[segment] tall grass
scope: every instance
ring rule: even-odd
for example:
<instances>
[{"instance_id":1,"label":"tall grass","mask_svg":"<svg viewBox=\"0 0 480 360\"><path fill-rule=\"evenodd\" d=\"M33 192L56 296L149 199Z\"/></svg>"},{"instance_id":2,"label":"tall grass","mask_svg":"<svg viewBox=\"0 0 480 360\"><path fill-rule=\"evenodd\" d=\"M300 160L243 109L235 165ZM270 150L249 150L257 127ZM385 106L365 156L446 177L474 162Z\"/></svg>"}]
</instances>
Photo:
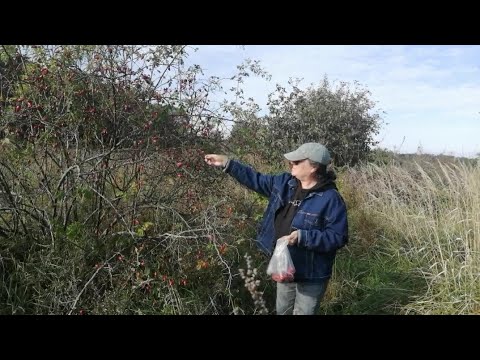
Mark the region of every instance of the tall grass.
<instances>
[{"instance_id":1,"label":"tall grass","mask_svg":"<svg viewBox=\"0 0 480 360\"><path fill-rule=\"evenodd\" d=\"M425 282L423 289L409 297L408 301L401 306L400 313L431 314L458 314L477 313L480 308L480 284L477 279L480 273L480 166L460 163L437 163L412 162L404 166L394 165L378 166L371 164L355 169L349 169L344 178L347 196L354 200L354 227L357 235L362 233L362 223L355 222L360 217L370 220L363 227L370 225L374 227L375 231L363 231L371 236L362 240L373 245L372 249L385 252L385 256L390 257L392 262L390 265L409 269L412 277L421 275Z\"/></svg>"}]
</instances>

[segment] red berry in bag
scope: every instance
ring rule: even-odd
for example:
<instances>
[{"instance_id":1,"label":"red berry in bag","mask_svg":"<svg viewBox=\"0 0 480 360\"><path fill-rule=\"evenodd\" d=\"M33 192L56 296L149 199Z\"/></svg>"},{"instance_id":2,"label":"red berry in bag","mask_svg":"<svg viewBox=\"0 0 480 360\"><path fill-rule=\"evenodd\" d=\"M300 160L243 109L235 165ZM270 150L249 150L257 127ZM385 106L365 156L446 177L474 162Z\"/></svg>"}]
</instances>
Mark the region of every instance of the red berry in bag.
<instances>
[{"instance_id":1,"label":"red berry in bag","mask_svg":"<svg viewBox=\"0 0 480 360\"><path fill-rule=\"evenodd\" d=\"M290 268L289 266L286 272L284 272L276 273L272 274L272 278L274 281L281 282L289 282L294 280L294 275L295 271L294 267L290 266Z\"/></svg>"}]
</instances>

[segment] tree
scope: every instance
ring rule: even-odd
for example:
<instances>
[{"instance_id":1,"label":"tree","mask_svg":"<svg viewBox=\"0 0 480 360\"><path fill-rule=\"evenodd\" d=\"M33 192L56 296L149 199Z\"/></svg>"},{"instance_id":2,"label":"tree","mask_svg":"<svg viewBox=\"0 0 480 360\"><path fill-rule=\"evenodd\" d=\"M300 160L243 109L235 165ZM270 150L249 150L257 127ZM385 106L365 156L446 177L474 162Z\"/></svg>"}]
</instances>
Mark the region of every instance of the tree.
<instances>
[{"instance_id":1,"label":"tree","mask_svg":"<svg viewBox=\"0 0 480 360\"><path fill-rule=\"evenodd\" d=\"M370 92L366 89L359 86L358 82L354 82L353 90L347 82L341 82L337 88L333 88L326 77L319 87L310 87L305 90L301 90L296 83L290 80L289 84L293 86L293 90L288 96L286 89L277 85L276 91L269 95L269 111L268 122L269 136L266 143L276 151L276 156L291 150L305 142L320 142L324 144L330 149L336 166L353 165L366 158L372 147L378 143L374 139L374 135L378 134L381 121L380 115L374 111L375 104L370 98Z\"/></svg>"},{"instance_id":2,"label":"tree","mask_svg":"<svg viewBox=\"0 0 480 360\"><path fill-rule=\"evenodd\" d=\"M219 104L210 100L213 93L223 92L224 79L213 76L205 79L199 65L185 65L190 47L177 45L144 46L128 45L42 45L38 46L0 46L0 251L4 276L0 278L0 313L84 313L86 308L90 313L172 313L169 297L173 290L178 298L193 296L203 303L183 312L206 309L214 302L213 311L228 312L234 304L231 265L235 258L234 252L227 251L227 242L235 245L239 235L234 231L242 220L231 218L233 210L228 200L232 195L222 173L208 167L203 160L204 152L218 150L224 141L224 122L238 116L243 105L256 109L252 101L244 101L241 83L243 78L260 72L256 62L246 62L227 80L236 81L238 86L230 91L236 101Z\"/></svg>"}]
</instances>

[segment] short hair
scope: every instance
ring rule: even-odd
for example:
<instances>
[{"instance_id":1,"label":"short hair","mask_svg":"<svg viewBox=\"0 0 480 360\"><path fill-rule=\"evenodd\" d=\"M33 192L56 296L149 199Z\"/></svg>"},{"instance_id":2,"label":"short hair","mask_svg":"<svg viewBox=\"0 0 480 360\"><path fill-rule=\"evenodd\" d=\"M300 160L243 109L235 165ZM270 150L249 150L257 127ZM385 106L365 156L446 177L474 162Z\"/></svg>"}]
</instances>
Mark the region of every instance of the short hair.
<instances>
[{"instance_id":1,"label":"short hair","mask_svg":"<svg viewBox=\"0 0 480 360\"><path fill-rule=\"evenodd\" d=\"M326 165L307 159L312 167L315 167L316 169L315 175L319 178L329 179L332 180L336 180L337 177L335 172L331 164L327 165Z\"/></svg>"}]
</instances>

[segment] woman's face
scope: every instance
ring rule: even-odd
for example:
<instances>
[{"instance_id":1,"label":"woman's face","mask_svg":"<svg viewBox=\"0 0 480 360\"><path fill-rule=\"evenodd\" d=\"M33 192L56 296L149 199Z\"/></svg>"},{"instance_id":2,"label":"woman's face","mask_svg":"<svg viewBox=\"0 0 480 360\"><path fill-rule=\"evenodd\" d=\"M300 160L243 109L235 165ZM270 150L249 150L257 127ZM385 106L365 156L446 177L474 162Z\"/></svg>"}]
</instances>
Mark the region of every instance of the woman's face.
<instances>
[{"instance_id":1,"label":"woman's face","mask_svg":"<svg viewBox=\"0 0 480 360\"><path fill-rule=\"evenodd\" d=\"M291 174L299 180L303 181L313 177L316 169L313 167L307 159L303 159L305 160L293 161L289 161L289 163Z\"/></svg>"}]
</instances>

